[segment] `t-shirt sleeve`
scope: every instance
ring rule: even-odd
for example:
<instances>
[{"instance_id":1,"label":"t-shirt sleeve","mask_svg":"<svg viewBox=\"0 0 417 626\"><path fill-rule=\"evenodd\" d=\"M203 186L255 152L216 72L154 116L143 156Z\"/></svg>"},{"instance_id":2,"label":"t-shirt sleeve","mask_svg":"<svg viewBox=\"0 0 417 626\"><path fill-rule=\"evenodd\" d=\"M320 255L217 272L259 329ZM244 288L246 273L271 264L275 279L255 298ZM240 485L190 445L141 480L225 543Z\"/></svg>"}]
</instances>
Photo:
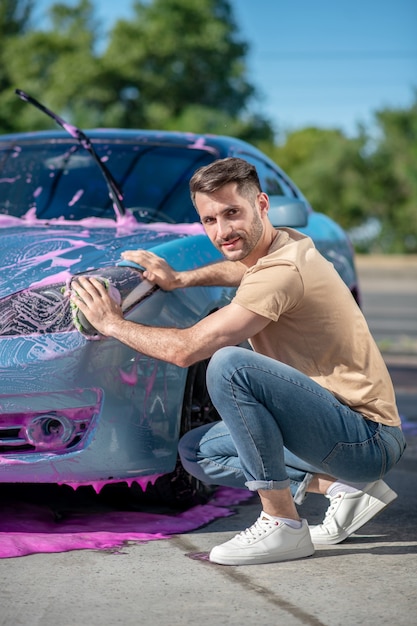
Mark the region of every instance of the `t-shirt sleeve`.
<instances>
[{"instance_id":1,"label":"t-shirt sleeve","mask_svg":"<svg viewBox=\"0 0 417 626\"><path fill-rule=\"evenodd\" d=\"M304 291L302 278L296 266L291 263L270 263L266 262L254 266L245 274L233 300L233 302L251 311L275 322L281 315L297 306L301 299Z\"/></svg>"}]
</instances>

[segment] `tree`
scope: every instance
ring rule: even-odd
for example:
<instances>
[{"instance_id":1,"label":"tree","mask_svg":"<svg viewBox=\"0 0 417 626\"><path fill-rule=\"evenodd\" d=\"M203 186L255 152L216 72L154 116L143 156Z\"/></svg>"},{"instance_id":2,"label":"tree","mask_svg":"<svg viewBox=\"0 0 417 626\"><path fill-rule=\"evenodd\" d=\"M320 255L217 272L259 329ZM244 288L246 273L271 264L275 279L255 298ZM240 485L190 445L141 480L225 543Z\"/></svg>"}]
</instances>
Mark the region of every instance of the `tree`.
<instances>
[{"instance_id":1,"label":"tree","mask_svg":"<svg viewBox=\"0 0 417 626\"><path fill-rule=\"evenodd\" d=\"M27 30L30 24L30 20L34 2L34 0L3 0L0 4L0 40L2 43L6 39L13 36L24 34Z\"/></svg>"},{"instance_id":2,"label":"tree","mask_svg":"<svg viewBox=\"0 0 417 626\"><path fill-rule=\"evenodd\" d=\"M97 116L95 103L100 101L102 89L101 82L102 69L100 60L94 53L98 27L94 19L93 5L90 0L80 0L77 6L71 7L61 4L54 5L50 12L53 27L47 31L31 30L22 37L11 37L7 42L4 49L4 56L7 61L8 80L12 88L0 96L0 112L5 106L5 101L13 105L13 114L9 116L13 130L39 129L51 127L53 123L49 119L27 105L17 101L14 91L16 87L22 89L62 115L83 126L95 125L99 120Z\"/></svg>"},{"instance_id":3,"label":"tree","mask_svg":"<svg viewBox=\"0 0 417 626\"><path fill-rule=\"evenodd\" d=\"M13 117L13 104L15 104L15 99L11 97L11 93L13 85L9 72L9 67L7 49L9 42L21 36L25 35L30 27L30 20L33 7L33 0L3 0L0 4L0 99L0 131L5 131L12 130L14 126Z\"/></svg>"},{"instance_id":4,"label":"tree","mask_svg":"<svg viewBox=\"0 0 417 626\"><path fill-rule=\"evenodd\" d=\"M383 227L378 245L383 251L394 252L417 252L417 92L414 101L410 108L398 109L384 109L377 112L376 117L379 130L379 139L374 151L370 156L372 167L372 195L374 202L374 213L380 218Z\"/></svg>"},{"instance_id":5,"label":"tree","mask_svg":"<svg viewBox=\"0 0 417 626\"><path fill-rule=\"evenodd\" d=\"M50 10L52 26L49 30L24 30L24 23L15 17L16 27L11 29L12 35L4 42L2 59L7 76L4 89L0 96L0 131L49 128L52 121L17 100L14 91L16 87L23 89L76 125L86 128L97 126L160 128L233 134L252 141L273 140L273 130L269 121L251 111L250 106L255 97L255 89L246 79L245 58L248 47L239 37L228 0L167 0L137 1L133 3L134 17L130 20L119 20L110 34L107 49L97 54L99 27L94 17L93 0L79 0L78 5L54 4ZM25 5L30 14L31 1Z\"/></svg>"},{"instance_id":6,"label":"tree","mask_svg":"<svg viewBox=\"0 0 417 626\"><path fill-rule=\"evenodd\" d=\"M347 138L341 131L306 128L287 134L281 145L262 145L274 161L279 163L300 186L315 209L327 214L348 230L355 229L363 234L362 242L358 240L357 246L362 251L385 252L417 252L417 97L410 108L400 109L383 109L375 113L376 130L371 137L364 127L359 127L356 138Z\"/></svg>"},{"instance_id":7,"label":"tree","mask_svg":"<svg viewBox=\"0 0 417 626\"><path fill-rule=\"evenodd\" d=\"M273 134L271 126L268 121L248 113L250 102L255 93L254 89L247 81L245 75L245 57L248 45L239 39L229 2L224 0L155 0L151 3L140 1L134 3L135 16L131 21L122 20L117 23L111 35L110 42L103 60L116 89L115 100L124 103L119 123L128 127L138 126L164 128L183 128L186 121L189 131L200 132L231 128L247 135L253 134L271 139Z\"/></svg>"},{"instance_id":8,"label":"tree","mask_svg":"<svg viewBox=\"0 0 417 626\"><path fill-rule=\"evenodd\" d=\"M368 139L364 133L353 139L347 138L341 131L315 128L305 128L288 134L283 145L274 147L269 154L293 179L300 186L315 210L325 213L334 219L345 228L350 228L361 223L367 216L369 210L366 190L368 165L364 148Z\"/></svg>"}]
</instances>

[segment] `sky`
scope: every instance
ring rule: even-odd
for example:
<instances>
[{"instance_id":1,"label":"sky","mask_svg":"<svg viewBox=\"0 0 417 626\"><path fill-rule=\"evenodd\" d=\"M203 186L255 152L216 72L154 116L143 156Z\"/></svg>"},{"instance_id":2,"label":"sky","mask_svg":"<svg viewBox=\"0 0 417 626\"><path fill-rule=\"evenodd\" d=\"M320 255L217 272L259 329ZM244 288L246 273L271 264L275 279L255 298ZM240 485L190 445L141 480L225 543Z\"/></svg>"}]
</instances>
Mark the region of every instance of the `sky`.
<instances>
[{"instance_id":1,"label":"sky","mask_svg":"<svg viewBox=\"0 0 417 626\"><path fill-rule=\"evenodd\" d=\"M417 0L230 0L240 38L248 43L247 78L259 95L256 105L256 110L270 120L278 134L309 126L324 128L338 128L350 136L356 135L358 122L371 128L375 111L385 108L398 108L409 107L415 99L417 91ZM119 18L128 19L133 13L133 0L96 0L96 15L108 31ZM51 0L36 0L36 14L40 25L44 21L47 8L55 2ZM59 0L69 5L76 4L76 0Z\"/></svg>"}]
</instances>

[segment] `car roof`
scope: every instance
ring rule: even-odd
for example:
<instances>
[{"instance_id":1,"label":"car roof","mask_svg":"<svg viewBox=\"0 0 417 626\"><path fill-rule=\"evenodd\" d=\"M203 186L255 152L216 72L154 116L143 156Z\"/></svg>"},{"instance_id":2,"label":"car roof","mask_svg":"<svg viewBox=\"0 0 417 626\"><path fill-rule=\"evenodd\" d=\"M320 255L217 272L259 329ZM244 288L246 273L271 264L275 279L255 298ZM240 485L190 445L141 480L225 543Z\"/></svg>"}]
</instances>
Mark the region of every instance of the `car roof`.
<instances>
[{"instance_id":1,"label":"car roof","mask_svg":"<svg viewBox=\"0 0 417 626\"><path fill-rule=\"evenodd\" d=\"M251 152L258 152L254 146L240 139L229 136L193 133L189 132L114 128L97 128L93 129L87 129L82 131L91 139L99 140L101 139L108 140L147 143L147 142L187 146L194 145L195 147L202 146L208 146L217 149L220 153L227 152L232 147ZM65 130L46 130L40 131L12 133L0 135L0 141L9 141L17 138L21 141L62 139L71 137Z\"/></svg>"}]
</instances>

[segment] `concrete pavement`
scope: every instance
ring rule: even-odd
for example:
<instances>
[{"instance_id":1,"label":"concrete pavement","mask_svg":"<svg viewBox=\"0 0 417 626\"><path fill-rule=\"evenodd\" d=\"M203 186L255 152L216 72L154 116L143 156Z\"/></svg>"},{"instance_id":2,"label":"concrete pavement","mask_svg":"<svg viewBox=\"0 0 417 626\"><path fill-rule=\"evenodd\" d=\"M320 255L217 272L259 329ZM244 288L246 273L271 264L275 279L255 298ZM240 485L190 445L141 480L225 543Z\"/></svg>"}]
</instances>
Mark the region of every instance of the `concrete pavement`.
<instances>
[{"instance_id":1,"label":"concrete pavement","mask_svg":"<svg viewBox=\"0 0 417 626\"><path fill-rule=\"evenodd\" d=\"M318 548L314 556L307 559L278 564L244 567L224 567L201 560L201 554L253 522L259 510L256 500L236 507L235 517L218 520L197 531L167 540L128 546L116 553L86 550L57 554L39 554L0 562L0 624L6 626L84 626L136 625L181 626L202 623L206 626L234 625L252 626L321 626L356 626L368 624L410 626L416 623L417 607L416 589L417 539L416 523L417 507L416 473L400 466L388 475L387 482L400 494L396 501L355 535L340 545ZM313 522L320 519L324 507L320 497L310 495L300 512Z\"/></svg>"}]
</instances>

